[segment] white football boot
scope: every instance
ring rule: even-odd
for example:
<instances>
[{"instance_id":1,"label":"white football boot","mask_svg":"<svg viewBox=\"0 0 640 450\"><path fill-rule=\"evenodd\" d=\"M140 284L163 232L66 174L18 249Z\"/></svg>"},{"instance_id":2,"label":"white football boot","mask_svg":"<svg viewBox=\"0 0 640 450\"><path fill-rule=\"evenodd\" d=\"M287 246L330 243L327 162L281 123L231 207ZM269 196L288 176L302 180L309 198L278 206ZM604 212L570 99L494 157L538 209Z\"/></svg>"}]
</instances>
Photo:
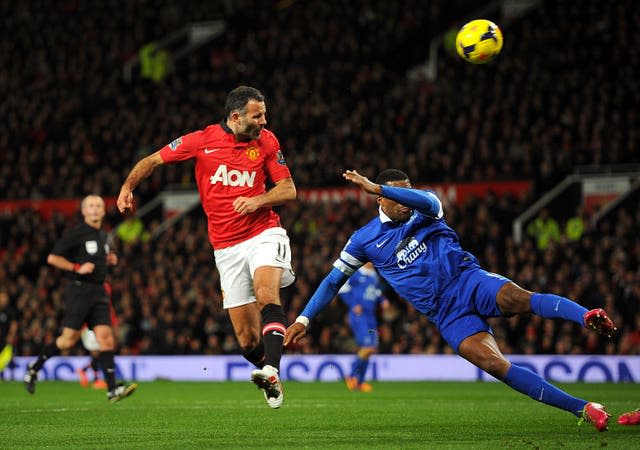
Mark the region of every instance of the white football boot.
<instances>
[{"instance_id":1,"label":"white football boot","mask_svg":"<svg viewBox=\"0 0 640 450\"><path fill-rule=\"evenodd\" d=\"M262 369L257 369L252 372L251 377L252 382L260 389L262 389L266 400L269 406L274 409L280 408L282 405L284 396L283 393L284 390L277 369L269 365L265 365Z\"/></svg>"}]
</instances>

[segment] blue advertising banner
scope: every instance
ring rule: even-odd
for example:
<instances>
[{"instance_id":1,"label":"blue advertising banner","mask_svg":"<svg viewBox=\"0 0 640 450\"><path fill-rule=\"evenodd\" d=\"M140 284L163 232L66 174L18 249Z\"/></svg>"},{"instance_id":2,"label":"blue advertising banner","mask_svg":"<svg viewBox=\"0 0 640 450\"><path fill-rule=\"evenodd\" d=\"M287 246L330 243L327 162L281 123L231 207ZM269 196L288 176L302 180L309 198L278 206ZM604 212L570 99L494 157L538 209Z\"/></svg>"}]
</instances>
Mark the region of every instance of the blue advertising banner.
<instances>
[{"instance_id":1,"label":"blue advertising banner","mask_svg":"<svg viewBox=\"0 0 640 450\"><path fill-rule=\"evenodd\" d=\"M116 356L118 378L141 381L162 380L187 381L247 381L253 368L241 355L200 356ZM640 356L532 355L507 355L508 359L541 375L548 380L558 382L619 382L640 383ZM379 381L496 381L491 377L456 355L376 355L371 358L367 379ZM284 355L281 364L281 376L283 380L306 381L339 381L349 372L354 355ZM77 380L76 369L86 365L88 357L52 357L45 365L39 376L39 380ZM4 373L5 380L20 380L28 364L34 357L16 357Z\"/></svg>"}]
</instances>

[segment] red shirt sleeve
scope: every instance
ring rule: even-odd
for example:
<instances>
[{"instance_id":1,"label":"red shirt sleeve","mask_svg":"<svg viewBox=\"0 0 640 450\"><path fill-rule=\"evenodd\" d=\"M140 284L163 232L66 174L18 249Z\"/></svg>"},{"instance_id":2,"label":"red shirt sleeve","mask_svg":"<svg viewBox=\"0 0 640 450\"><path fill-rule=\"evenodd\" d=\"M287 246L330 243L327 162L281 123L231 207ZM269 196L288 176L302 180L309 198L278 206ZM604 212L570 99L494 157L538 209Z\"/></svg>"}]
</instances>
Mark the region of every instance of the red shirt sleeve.
<instances>
[{"instance_id":1,"label":"red shirt sleeve","mask_svg":"<svg viewBox=\"0 0 640 450\"><path fill-rule=\"evenodd\" d=\"M183 161L196 157L197 152L201 147L202 135L202 131L196 131L191 133L181 136L165 146L160 151L160 155L164 163L171 163Z\"/></svg>"},{"instance_id":2,"label":"red shirt sleeve","mask_svg":"<svg viewBox=\"0 0 640 450\"><path fill-rule=\"evenodd\" d=\"M282 153L279 142L275 135L271 134L269 141L269 148L265 160L265 167L271 181L275 183L283 179L292 177L291 174L287 166Z\"/></svg>"}]
</instances>

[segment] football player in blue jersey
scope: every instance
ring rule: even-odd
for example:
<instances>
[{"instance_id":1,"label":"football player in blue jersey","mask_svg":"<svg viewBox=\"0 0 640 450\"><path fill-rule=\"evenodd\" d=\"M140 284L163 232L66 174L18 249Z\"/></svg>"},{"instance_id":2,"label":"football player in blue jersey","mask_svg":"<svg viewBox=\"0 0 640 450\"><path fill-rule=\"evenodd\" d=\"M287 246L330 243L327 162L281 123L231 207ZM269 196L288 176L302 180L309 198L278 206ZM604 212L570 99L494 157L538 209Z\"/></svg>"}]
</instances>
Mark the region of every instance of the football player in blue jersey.
<instances>
[{"instance_id":1,"label":"football player in blue jersey","mask_svg":"<svg viewBox=\"0 0 640 450\"><path fill-rule=\"evenodd\" d=\"M359 269L342 287L338 292L339 298L349 307L349 323L356 342L359 348L349 376L345 377L347 388L351 391L372 392L372 386L364 381L370 358L377 350L378 343L377 320L376 316L378 305L387 308L389 301L384 297L381 281L373 265L368 262Z\"/></svg>"},{"instance_id":2,"label":"football player in blue jersey","mask_svg":"<svg viewBox=\"0 0 640 450\"><path fill-rule=\"evenodd\" d=\"M610 416L602 405L574 397L559 389L534 372L510 362L502 355L486 318L532 313L545 318L570 320L610 338L617 330L603 309L588 310L570 299L553 294L528 292L503 276L482 270L475 256L461 248L458 237L445 221L441 202L434 193L411 188L409 178L404 172L389 168L378 176L375 183L355 171L346 171L343 176L366 192L377 196L380 215L352 234L330 272L323 280L294 324L287 329L285 343L297 342L305 333L310 320L327 305L350 276L366 262L371 262L378 272L399 295L428 317L451 347L462 357L512 388L543 403L563 409L592 424L599 431L606 430Z\"/></svg>"}]
</instances>

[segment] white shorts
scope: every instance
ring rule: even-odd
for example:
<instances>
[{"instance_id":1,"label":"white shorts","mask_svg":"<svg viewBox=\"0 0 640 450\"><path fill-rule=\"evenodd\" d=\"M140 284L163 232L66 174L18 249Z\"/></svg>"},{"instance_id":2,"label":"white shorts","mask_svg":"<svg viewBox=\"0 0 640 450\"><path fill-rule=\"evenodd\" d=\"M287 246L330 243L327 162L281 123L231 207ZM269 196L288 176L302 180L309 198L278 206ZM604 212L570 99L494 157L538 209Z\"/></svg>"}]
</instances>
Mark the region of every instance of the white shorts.
<instances>
[{"instance_id":1,"label":"white shorts","mask_svg":"<svg viewBox=\"0 0 640 450\"><path fill-rule=\"evenodd\" d=\"M291 252L289 239L284 229L279 227L270 228L255 236L245 241L229 247L214 251L216 265L219 272L223 297L223 308L227 309L251 303L256 301L253 283L253 275L256 269L263 266L278 267L284 269L280 287L290 286L296 278L291 265Z\"/></svg>"}]
</instances>

